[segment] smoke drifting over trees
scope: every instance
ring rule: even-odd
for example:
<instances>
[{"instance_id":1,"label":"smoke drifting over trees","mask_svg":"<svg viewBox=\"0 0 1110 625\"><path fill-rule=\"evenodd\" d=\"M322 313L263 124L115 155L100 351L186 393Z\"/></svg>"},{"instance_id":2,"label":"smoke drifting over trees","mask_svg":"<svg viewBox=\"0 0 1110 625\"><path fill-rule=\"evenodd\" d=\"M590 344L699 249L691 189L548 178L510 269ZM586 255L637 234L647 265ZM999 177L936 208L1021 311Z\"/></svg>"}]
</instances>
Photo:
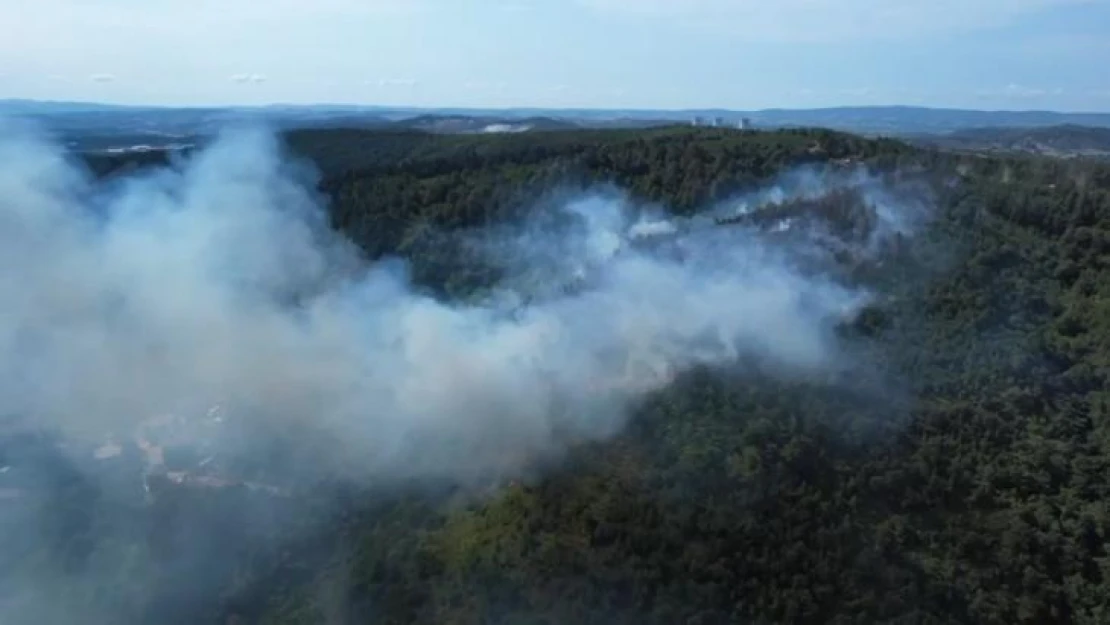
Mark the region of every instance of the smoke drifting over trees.
<instances>
[{"instance_id":1,"label":"smoke drifting over trees","mask_svg":"<svg viewBox=\"0 0 1110 625\"><path fill-rule=\"evenodd\" d=\"M516 622L668 624L679 622L1101 622L1107 518L1106 439L1105 227L1110 173L1093 163L956 156L818 130L758 132L684 128L457 137L337 130L285 135L238 130L191 154L72 157L34 134L7 126L0 150L0 620L14 623L195 623Z\"/></svg>"},{"instance_id":2,"label":"smoke drifting over trees","mask_svg":"<svg viewBox=\"0 0 1110 625\"><path fill-rule=\"evenodd\" d=\"M833 329L868 301L869 294L794 263L800 250L811 256L818 243L804 239L775 244L757 228L643 218L620 196L593 195L570 200L505 236L485 236L481 245L495 251L505 283L499 301L462 303L437 300L411 287L403 261L363 262L348 242L327 227L327 214L303 169L285 160L274 138L260 131L231 133L183 163L99 187L55 148L30 136L6 136L0 150L6 165L1 183L3 271L0 296L9 306L0 326L4 412L31 415L75 437L127 436L143 420L163 412L200 416L213 404L278 425L319 429L335 442L332 459L367 480L488 477L489 472L520 470L514 463L558 452L569 440L604 438L619 428L631 403L693 365L724 365L748 355L789 370L832 368L839 359ZM635 244L651 224L666 226L670 253ZM870 180L823 181L814 178L804 188L808 194ZM584 286L539 298L541 290L577 280ZM509 316L502 303L513 297L531 298Z\"/></svg>"}]
</instances>

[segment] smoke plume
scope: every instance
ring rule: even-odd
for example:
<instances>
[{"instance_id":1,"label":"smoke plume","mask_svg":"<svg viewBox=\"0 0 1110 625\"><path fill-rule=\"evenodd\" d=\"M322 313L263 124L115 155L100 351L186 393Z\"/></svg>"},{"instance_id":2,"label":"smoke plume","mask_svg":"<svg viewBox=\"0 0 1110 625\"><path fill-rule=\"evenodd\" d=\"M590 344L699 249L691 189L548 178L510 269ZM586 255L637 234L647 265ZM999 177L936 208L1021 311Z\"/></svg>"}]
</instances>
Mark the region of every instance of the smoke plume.
<instances>
[{"instance_id":1,"label":"smoke plume","mask_svg":"<svg viewBox=\"0 0 1110 625\"><path fill-rule=\"evenodd\" d=\"M636 203L612 189L542 200L520 221L442 234L452 248L496 271L497 283L460 300L438 297L415 285L410 271L422 258L364 259L356 245L332 229L310 167L287 158L274 136L253 129L231 132L174 166L97 181L63 150L24 129L0 128L0 505L0 556L5 569L37 562L42 566L10 575L0 596L0 617L20 622L74 621L71 598L100 591L114 610L148 610L145 614L84 615L91 622L154 620L223 591L209 561L240 548L243 525L219 510L211 514L218 532L187 528L175 557L133 553L135 504L123 492L140 481L147 495L172 482L213 488L236 483L264 496L297 494L301 487L331 476L370 486L429 481L479 486L555 460L577 442L606 439L620 430L637 403L693 366L732 367L751 362L785 377L832 374L852 359L840 344L836 330L872 300L872 292L847 278L834 259L848 249L870 258L892 239L912 233L927 212L927 202L908 199L868 172L794 172L766 189L688 219ZM68 553L84 473L123 507L92 519L86 567L35 559L49 532L63 545L50 553ZM850 236L813 217L811 203L844 192L856 195L831 204L865 211L842 215L856 224ZM69 469L33 475L49 455L29 432L56 432ZM101 589L103 568L135 583L127 589ZM156 532L180 511L151 513ZM50 501L35 491L52 489L64 494Z\"/></svg>"},{"instance_id":2,"label":"smoke plume","mask_svg":"<svg viewBox=\"0 0 1110 625\"><path fill-rule=\"evenodd\" d=\"M795 262L799 243L776 243L766 230L750 225L716 227L703 219L676 220L606 192L577 198L519 224L459 235L506 276L493 296L468 303L440 301L411 287L405 260L363 261L352 244L329 228L325 209L305 169L287 162L273 136L253 131L232 132L178 166L136 176L106 187L91 180L58 149L31 136L8 131L0 144L0 330L0 410L58 428L66 439L91 444L130 439L149 418L163 414L202 422L215 404L232 420L265 424L274 430L309 429L330 440L329 458L359 477L374 480L429 478L465 479L515 469L577 440L604 438L619 429L631 403L693 365L722 365L750 356L787 371L818 371L839 361L834 328L868 301L869 294ZM902 225L890 201L882 204L879 219ZM250 452L249 442L239 437L226 453ZM817 195L820 180L807 178L803 194ZM781 190L762 197L784 201Z\"/></svg>"}]
</instances>

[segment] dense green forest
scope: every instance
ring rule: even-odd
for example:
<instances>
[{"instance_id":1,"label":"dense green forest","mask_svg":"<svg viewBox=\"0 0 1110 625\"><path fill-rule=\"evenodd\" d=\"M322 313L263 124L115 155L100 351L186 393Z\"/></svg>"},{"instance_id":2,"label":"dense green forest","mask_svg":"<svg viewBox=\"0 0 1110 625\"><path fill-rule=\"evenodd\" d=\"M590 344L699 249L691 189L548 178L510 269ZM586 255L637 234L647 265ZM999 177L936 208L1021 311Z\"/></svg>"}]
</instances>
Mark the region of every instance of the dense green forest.
<instances>
[{"instance_id":1,"label":"dense green forest","mask_svg":"<svg viewBox=\"0 0 1110 625\"><path fill-rule=\"evenodd\" d=\"M541 132L507 136L455 136L335 130L290 133L290 150L316 162L334 223L373 258L392 253L410 257L416 281L448 297L459 297L492 278L440 244L434 233L512 218L544 192L611 184L683 216L762 185L795 166L847 167L862 163L893 176L920 176L936 189L935 220L894 259L849 267L859 279L882 285L887 295L844 331L844 340L868 355L862 376L884 380L882 393L847 385L695 369L639 406L628 428L612 440L575 447L559 467L475 498L447 498L435 491L369 493L339 484L320 494L310 517L251 531L213 522L204 547L235 560L219 570L189 565L164 538L196 502L164 500L155 514L162 528L149 547L165 564L120 575L150 575L169 588L178 579L205 577L193 595L121 600L105 580L105 601L142 622L172 611L182 623L629 623L1105 623L1110 621L1110 392L1110 167L1092 161L951 154L820 130L758 132L664 127L650 130ZM90 166L104 176L144 164L97 156Z\"/></svg>"}]
</instances>

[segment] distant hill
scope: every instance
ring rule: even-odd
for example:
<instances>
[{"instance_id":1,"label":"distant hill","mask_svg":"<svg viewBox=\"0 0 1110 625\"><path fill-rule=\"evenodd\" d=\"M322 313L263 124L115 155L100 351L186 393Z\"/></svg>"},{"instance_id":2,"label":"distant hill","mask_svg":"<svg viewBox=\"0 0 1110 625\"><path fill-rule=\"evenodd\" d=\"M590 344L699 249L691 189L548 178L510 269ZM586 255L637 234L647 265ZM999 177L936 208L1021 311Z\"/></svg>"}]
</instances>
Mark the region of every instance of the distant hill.
<instances>
[{"instance_id":1,"label":"distant hill","mask_svg":"<svg viewBox=\"0 0 1110 625\"><path fill-rule=\"evenodd\" d=\"M11 115L31 115L69 113L84 113L110 111L119 111L160 110L166 107L136 106L83 102L45 101L28 99L0 99L0 114Z\"/></svg>"},{"instance_id":2,"label":"distant hill","mask_svg":"<svg viewBox=\"0 0 1110 625\"><path fill-rule=\"evenodd\" d=\"M781 126L814 125L848 131L902 135L927 132L938 133L977 127L999 127L1024 128L1070 124L1097 127L1110 127L1110 113L1067 113L1047 111L988 111L897 106L851 107L805 110L770 110L754 112L749 116L755 124Z\"/></svg>"},{"instance_id":3,"label":"distant hill","mask_svg":"<svg viewBox=\"0 0 1110 625\"><path fill-rule=\"evenodd\" d=\"M457 115L442 116L438 115L423 115L413 118L395 121L391 125L396 129L409 129L440 133L476 133L521 132L540 130L566 130L579 128L579 125L569 121L547 117L512 118L500 117L476 117Z\"/></svg>"},{"instance_id":4,"label":"distant hill","mask_svg":"<svg viewBox=\"0 0 1110 625\"><path fill-rule=\"evenodd\" d=\"M320 104L183 108L115 105L0 99L0 114L34 118L61 132L89 134L121 131L179 134L205 134L231 121L260 120L284 129L303 127L361 127L397 124L400 128L429 130L435 132L474 132L492 124L530 125L535 129L582 127L640 127L674 123L691 123L697 118L718 121L731 127L746 118L756 127L821 127L864 134L902 136L947 133L968 128L1030 128L1063 125L1110 128L1110 113L1070 113L1046 111L990 111L899 106L842 107L811 109L769 109L753 111L718 109L658 110L645 109L431 108Z\"/></svg>"},{"instance_id":5,"label":"distant hill","mask_svg":"<svg viewBox=\"0 0 1110 625\"><path fill-rule=\"evenodd\" d=\"M654 109L553 109L531 108L498 110L453 108L420 110L421 114L515 117L548 117L573 121L581 125L607 124L619 120L631 122L650 120L655 123L674 122L691 123L696 118L722 121L725 125L734 126L746 117L755 127L821 127L858 133L904 135L919 133L940 133L975 127L1007 127L1024 128L1067 124L1110 128L1110 113L1073 113L1046 111L991 111L900 106L867 106L806 109L770 109L749 111L721 109L658 110Z\"/></svg>"},{"instance_id":6,"label":"distant hill","mask_svg":"<svg viewBox=\"0 0 1110 625\"><path fill-rule=\"evenodd\" d=\"M1071 156L1110 157L1110 128L1067 124L1038 128L971 128L940 135L917 137L916 143L949 149L961 149L1035 153L1053 156Z\"/></svg>"}]
</instances>

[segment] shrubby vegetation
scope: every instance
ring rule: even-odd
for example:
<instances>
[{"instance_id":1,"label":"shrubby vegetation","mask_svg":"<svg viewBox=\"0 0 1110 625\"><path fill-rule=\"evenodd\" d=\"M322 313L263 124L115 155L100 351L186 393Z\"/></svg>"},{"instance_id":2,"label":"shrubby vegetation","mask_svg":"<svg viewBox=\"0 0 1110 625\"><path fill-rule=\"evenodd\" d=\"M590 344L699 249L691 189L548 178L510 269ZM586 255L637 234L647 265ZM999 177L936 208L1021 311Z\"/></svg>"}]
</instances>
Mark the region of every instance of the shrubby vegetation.
<instances>
[{"instance_id":1,"label":"shrubby vegetation","mask_svg":"<svg viewBox=\"0 0 1110 625\"><path fill-rule=\"evenodd\" d=\"M935 623L1106 623L1110 618L1107 548L1110 524L1110 166L1093 162L955 155L820 130L765 132L669 128L637 131L577 131L498 136L441 136L332 130L292 133L289 145L320 164L335 223L372 257L395 253L412 257L416 280L446 296L459 297L494 277L462 261L435 233L513 217L543 190L611 183L683 215L744 192L799 164L839 167L850 159L896 176L922 176L937 190L933 224L896 254L846 267L857 279L882 286L885 296L842 334L867 364L848 383L696 370L644 402L626 430L611 442L578 446L557 470L466 500L428 492L364 493L336 484L305 531L284 530L287 541L242 539L232 572L203 571L213 582L203 599L175 606L182 623L216 619L255 623ZM135 541L163 554L167 590L183 556L162 542ZM182 531L188 517L158 511L161 534ZM93 166L102 175L118 169L119 161L99 160ZM781 208L786 211L836 209L820 204Z\"/></svg>"}]
</instances>

